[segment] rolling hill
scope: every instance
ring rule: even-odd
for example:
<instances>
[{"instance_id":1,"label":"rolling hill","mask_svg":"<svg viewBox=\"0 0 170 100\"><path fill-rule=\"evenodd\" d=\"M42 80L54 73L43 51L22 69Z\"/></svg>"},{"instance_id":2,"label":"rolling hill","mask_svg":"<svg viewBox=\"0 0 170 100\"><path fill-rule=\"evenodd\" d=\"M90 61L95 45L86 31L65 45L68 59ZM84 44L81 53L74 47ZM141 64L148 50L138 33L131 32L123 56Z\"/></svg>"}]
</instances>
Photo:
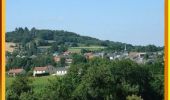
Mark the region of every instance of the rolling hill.
<instances>
[{"instance_id":1,"label":"rolling hill","mask_svg":"<svg viewBox=\"0 0 170 100\"><path fill-rule=\"evenodd\" d=\"M125 43L117 42L106 40L99 40L99 39L87 36L82 36L76 33L72 32L70 32L62 30L49 30L32 28L30 31L27 27L23 28L19 27L20 28L16 28L14 31L8 32L6 34L6 42L8 42L24 44L34 41L39 45L37 46L48 46L53 44L54 43L60 45L67 45L71 47L76 47L87 46L85 47L92 46L99 46L106 47L111 50L124 50ZM130 44L126 44L127 50L130 51L151 51L151 52L163 50L163 47L156 47L155 45L139 46L134 46Z\"/></svg>"}]
</instances>

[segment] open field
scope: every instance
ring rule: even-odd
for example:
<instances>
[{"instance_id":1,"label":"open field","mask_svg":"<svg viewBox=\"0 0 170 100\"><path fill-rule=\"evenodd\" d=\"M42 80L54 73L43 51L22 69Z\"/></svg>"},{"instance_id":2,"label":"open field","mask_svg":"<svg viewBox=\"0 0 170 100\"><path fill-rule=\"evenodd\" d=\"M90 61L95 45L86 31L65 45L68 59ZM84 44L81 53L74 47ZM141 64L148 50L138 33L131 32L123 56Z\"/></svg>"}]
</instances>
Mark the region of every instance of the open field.
<instances>
[{"instance_id":1,"label":"open field","mask_svg":"<svg viewBox=\"0 0 170 100\"><path fill-rule=\"evenodd\" d=\"M68 51L78 53L80 53L81 49L85 49L93 51L98 50L106 48L102 46L87 46L89 47L85 46L81 46L83 47L70 47L68 50Z\"/></svg>"},{"instance_id":2,"label":"open field","mask_svg":"<svg viewBox=\"0 0 170 100\"><path fill-rule=\"evenodd\" d=\"M34 92L38 93L42 93L41 92L44 88L46 86L49 84L49 80L55 80L57 76L45 76L41 77L30 77L31 81L32 79L32 84L34 88ZM7 77L6 80L6 88L9 88L15 78L16 77Z\"/></svg>"},{"instance_id":3,"label":"open field","mask_svg":"<svg viewBox=\"0 0 170 100\"><path fill-rule=\"evenodd\" d=\"M52 46L39 46L36 48L43 49L47 49L51 47Z\"/></svg>"}]
</instances>

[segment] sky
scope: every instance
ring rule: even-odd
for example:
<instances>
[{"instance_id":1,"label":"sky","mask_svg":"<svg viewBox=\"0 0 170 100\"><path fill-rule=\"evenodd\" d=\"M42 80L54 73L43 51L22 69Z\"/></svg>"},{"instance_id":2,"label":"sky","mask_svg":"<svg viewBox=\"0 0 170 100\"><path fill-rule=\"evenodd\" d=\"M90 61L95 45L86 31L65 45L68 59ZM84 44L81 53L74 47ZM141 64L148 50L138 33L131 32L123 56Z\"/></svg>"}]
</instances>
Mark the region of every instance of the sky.
<instances>
[{"instance_id":1,"label":"sky","mask_svg":"<svg viewBox=\"0 0 170 100\"><path fill-rule=\"evenodd\" d=\"M159 46L164 46L164 0L6 0L6 31L13 31L17 27L27 27L30 29L33 27L40 29L64 30L77 33L81 35L94 37L103 40L108 40L120 42L127 43L134 45L144 45L153 44Z\"/></svg>"}]
</instances>

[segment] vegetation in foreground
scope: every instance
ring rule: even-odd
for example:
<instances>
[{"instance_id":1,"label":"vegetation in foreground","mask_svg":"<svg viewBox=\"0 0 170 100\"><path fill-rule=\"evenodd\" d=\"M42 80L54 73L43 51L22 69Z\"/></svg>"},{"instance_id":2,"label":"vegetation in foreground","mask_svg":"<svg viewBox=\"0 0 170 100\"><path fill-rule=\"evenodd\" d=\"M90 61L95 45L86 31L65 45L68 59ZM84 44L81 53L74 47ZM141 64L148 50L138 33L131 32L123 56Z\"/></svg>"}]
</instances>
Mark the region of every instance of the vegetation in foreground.
<instances>
[{"instance_id":1,"label":"vegetation in foreground","mask_svg":"<svg viewBox=\"0 0 170 100\"><path fill-rule=\"evenodd\" d=\"M72 64L68 73L68 74L62 77L57 77L48 81L49 82L46 86L42 88L41 92L36 92L36 87L35 82L33 86L33 81L26 77L17 77L12 83L7 90L6 96L7 100L127 100L163 100L164 87L164 83L163 76L164 66L162 62L157 62L153 64L138 64L130 60L112 61L105 59L95 58L88 61L84 61L80 60ZM46 83L44 81L41 82Z\"/></svg>"},{"instance_id":2,"label":"vegetation in foreground","mask_svg":"<svg viewBox=\"0 0 170 100\"><path fill-rule=\"evenodd\" d=\"M35 93L40 93L42 90L44 88L48 85L50 81L48 80L52 80L56 78L56 76L45 76L41 77L28 77L31 82L31 85L34 87L33 90ZM11 88L10 87L13 83L18 77L6 77L6 86L7 90Z\"/></svg>"}]
</instances>

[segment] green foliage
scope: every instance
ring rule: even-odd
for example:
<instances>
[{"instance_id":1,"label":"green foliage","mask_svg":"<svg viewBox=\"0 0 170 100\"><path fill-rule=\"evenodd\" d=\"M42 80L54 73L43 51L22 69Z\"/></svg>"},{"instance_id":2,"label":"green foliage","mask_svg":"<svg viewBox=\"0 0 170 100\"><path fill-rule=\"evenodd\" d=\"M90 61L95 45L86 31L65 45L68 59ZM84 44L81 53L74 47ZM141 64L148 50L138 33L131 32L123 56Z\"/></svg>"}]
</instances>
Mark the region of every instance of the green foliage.
<instances>
[{"instance_id":1,"label":"green foliage","mask_svg":"<svg viewBox=\"0 0 170 100\"><path fill-rule=\"evenodd\" d=\"M59 78L51 83L46 89L44 94L47 94L42 98L47 98L50 100L56 99L65 100L126 100L124 99L131 100L152 100L150 99L158 100L163 99L163 87L161 83L163 83L164 82L154 78L151 73L149 68L145 65L139 65L129 60L115 61L110 61L106 59L96 58L93 59L85 63L81 62L72 64L71 68L70 68L68 73L66 76ZM136 95L140 95L141 97L136 96ZM47 93L50 91L50 94Z\"/></svg>"},{"instance_id":2,"label":"green foliage","mask_svg":"<svg viewBox=\"0 0 170 100\"><path fill-rule=\"evenodd\" d=\"M30 88L30 84L27 78L17 78L12 81L12 85L7 89L7 100L19 100L14 98L19 98L23 100L57 100L95 100L126 100L124 99L131 100L162 100L164 95L163 74L161 70L163 70L163 66L161 62L158 62L152 65L148 65L138 64L130 60L111 61L107 59L98 58L94 58L90 60L83 60L82 56L76 54L74 55L76 62L72 64L68 72L65 76L49 78L43 77L32 78L34 88ZM82 62L85 61L86 63Z\"/></svg>"},{"instance_id":3,"label":"green foliage","mask_svg":"<svg viewBox=\"0 0 170 100\"><path fill-rule=\"evenodd\" d=\"M44 94L43 95L43 90L44 90L46 86L48 86L51 81L49 80L54 80L57 78L54 76L44 76L42 77L29 77L29 79L31 82L29 83L32 89L30 90L32 91L27 92L23 92L21 93L22 97L26 96L27 97L34 98L32 97L36 98L32 100L34 100L37 99L35 100L39 100L39 98L41 98ZM13 98L20 98L18 97L22 98L15 93L14 92L11 87L11 86L16 79L18 77L7 77L6 80L6 91L7 89L6 93L6 97L10 99L6 99L9 100L16 100ZM25 99L27 99L26 97Z\"/></svg>"},{"instance_id":4,"label":"green foliage","mask_svg":"<svg viewBox=\"0 0 170 100\"><path fill-rule=\"evenodd\" d=\"M25 29L18 27L20 28L16 28L15 31L11 32L7 32L6 35L7 38L6 39L7 42L11 41L12 42L16 42L14 43L19 42L26 43L32 40L32 33L31 35L28 29L29 28L25 28Z\"/></svg>"},{"instance_id":5,"label":"green foliage","mask_svg":"<svg viewBox=\"0 0 170 100\"><path fill-rule=\"evenodd\" d=\"M73 54L72 56L73 58L73 62L71 63L75 64L85 62L87 61L85 57L82 55L77 54Z\"/></svg>"},{"instance_id":6,"label":"green foliage","mask_svg":"<svg viewBox=\"0 0 170 100\"><path fill-rule=\"evenodd\" d=\"M12 56L8 59L7 64L6 63L7 70L14 68L23 68L27 71L30 71L33 67L42 66L51 65L55 65L55 61L54 63L52 55L39 55L35 58L24 57L24 58Z\"/></svg>"},{"instance_id":7,"label":"green foliage","mask_svg":"<svg viewBox=\"0 0 170 100\"><path fill-rule=\"evenodd\" d=\"M41 55L39 56L34 59L33 59L32 63L33 62L32 66L44 66L52 64L53 65L54 64L53 57L49 55Z\"/></svg>"},{"instance_id":8,"label":"green foliage","mask_svg":"<svg viewBox=\"0 0 170 100\"><path fill-rule=\"evenodd\" d=\"M55 43L53 43L51 49L52 52L58 51L59 49L58 45Z\"/></svg>"},{"instance_id":9,"label":"green foliage","mask_svg":"<svg viewBox=\"0 0 170 100\"><path fill-rule=\"evenodd\" d=\"M91 51L86 49L82 48L84 49L81 49L81 54L83 54Z\"/></svg>"},{"instance_id":10,"label":"green foliage","mask_svg":"<svg viewBox=\"0 0 170 100\"><path fill-rule=\"evenodd\" d=\"M10 87L7 91L7 92L6 96L7 100L21 100L19 99L22 93L26 93L31 91L32 89L31 84L30 86L31 82L27 77L19 76L12 82L12 83Z\"/></svg>"},{"instance_id":11,"label":"green foliage","mask_svg":"<svg viewBox=\"0 0 170 100\"><path fill-rule=\"evenodd\" d=\"M32 41L38 40L38 42L39 46L43 46L50 45L46 40L52 40L57 42L54 42L58 45L68 45L74 47L79 46L76 44L83 44L87 46L93 45L104 46L109 47L105 50L111 51L116 50L114 51L120 50L124 50L124 43L118 42L109 41L109 40L104 41L94 38L86 36L81 36L75 33L71 32L69 32L61 30L62 31L56 30L40 30L33 28L30 30L27 29L29 28L22 29L24 28L18 27L20 28L16 28L15 31L9 32L6 33L6 42L11 42L25 44ZM153 52L163 50L163 47L157 47L153 45L143 46L133 46L129 44L126 44L127 46L127 50L130 51L144 51Z\"/></svg>"},{"instance_id":12,"label":"green foliage","mask_svg":"<svg viewBox=\"0 0 170 100\"><path fill-rule=\"evenodd\" d=\"M68 47L65 45L60 45L59 49L57 50L61 53L64 52L68 50Z\"/></svg>"},{"instance_id":13,"label":"green foliage","mask_svg":"<svg viewBox=\"0 0 170 100\"><path fill-rule=\"evenodd\" d=\"M7 90L6 93L6 99L9 100L18 100L19 96L12 90Z\"/></svg>"},{"instance_id":14,"label":"green foliage","mask_svg":"<svg viewBox=\"0 0 170 100\"><path fill-rule=\"evenodd\" d=\"M19 98L19 100L38 100L40 99L36 98L32 92L22 92Z\"/></svg>"},{"instance_id":15,"label":"green foliage","mask_svg":"<svg viewBox=\"0 0 170 100\"><path fill-rule=\"evenodd\" d=\"M30 66L31 62L32 63L31 59L27 58L29 57L24 58L16 57L10 57L8 60L6 65L7 69L8 70L12 68L23 68L27 70L29 70Z\"/></svg>"}]
</instances>

